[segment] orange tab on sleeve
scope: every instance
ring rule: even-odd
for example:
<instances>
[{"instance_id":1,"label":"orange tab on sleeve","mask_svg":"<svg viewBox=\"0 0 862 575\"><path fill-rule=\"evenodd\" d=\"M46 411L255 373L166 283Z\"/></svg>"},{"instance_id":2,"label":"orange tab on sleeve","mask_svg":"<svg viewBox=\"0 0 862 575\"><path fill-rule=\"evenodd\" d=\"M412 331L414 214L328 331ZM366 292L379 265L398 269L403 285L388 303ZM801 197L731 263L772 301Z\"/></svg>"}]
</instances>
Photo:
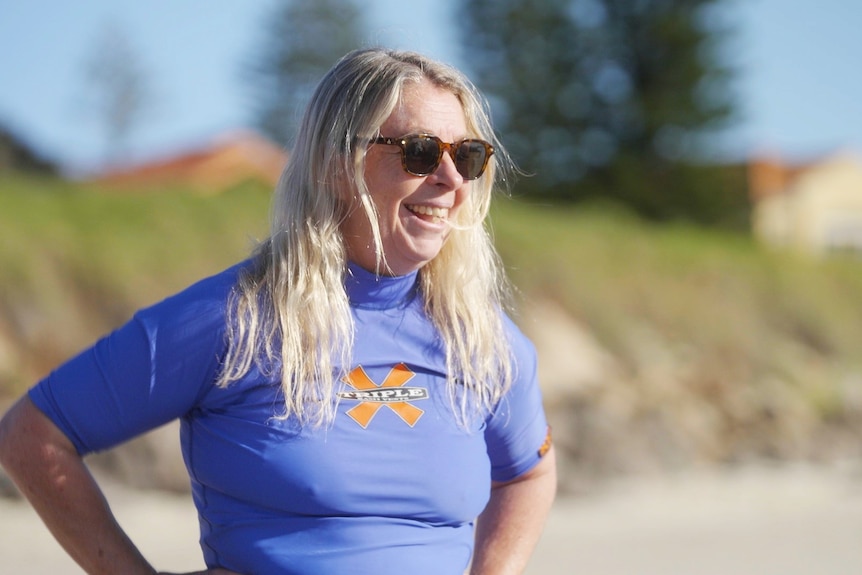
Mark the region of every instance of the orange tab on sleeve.
<instances>
[{"instance_id":1,"label":"orange tab on sleeve","mask_svg":"<svg viewBox=\"0 0 862 575\"><path fill-rule=\"evenodd\" d=\"M549 425L547 428L547 433L545 439L543 443L538 450L538 454L540 458L545 456L550 449L552 444L552 439L551 428Z\"/></svg>"}]
</instances>

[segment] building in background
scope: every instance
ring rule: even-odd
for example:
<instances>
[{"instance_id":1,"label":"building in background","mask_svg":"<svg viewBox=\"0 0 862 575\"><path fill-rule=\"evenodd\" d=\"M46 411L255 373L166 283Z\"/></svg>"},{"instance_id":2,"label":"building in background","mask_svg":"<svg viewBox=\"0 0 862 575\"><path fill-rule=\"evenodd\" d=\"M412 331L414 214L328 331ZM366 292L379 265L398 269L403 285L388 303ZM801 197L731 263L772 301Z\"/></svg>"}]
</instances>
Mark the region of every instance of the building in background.
<instances>
[{"instance_id":1,"label":"building in background","mask_svg":"<svg viewBox=\"0 0 862 575\"><path fill-rule=\"evenodd\" d=\"M752 221L754 236L768 244L790 248L813 254L823 254L835 251L851 251L862 256L862 156L852 153L839 153L817 161L800 164L788 164L772 158L758 158L749 165L749 185L753 206Z\"/></svg>"},{"instance_id":2,"label":"building in background","mask_svg":"<svg viewBox=\"0 0 862 575\"><path fill-rule=\"evenodd\" d=\"M278 145L258 134L244 131L227 134L202 147L151 161L108 170L92 180L101 187L113 190L150 190L156 188L180 187L204 193L216 194L250 181L256 181L268 186L276 184L287 161L287 153Z\"/></svg>"}]
</instances>

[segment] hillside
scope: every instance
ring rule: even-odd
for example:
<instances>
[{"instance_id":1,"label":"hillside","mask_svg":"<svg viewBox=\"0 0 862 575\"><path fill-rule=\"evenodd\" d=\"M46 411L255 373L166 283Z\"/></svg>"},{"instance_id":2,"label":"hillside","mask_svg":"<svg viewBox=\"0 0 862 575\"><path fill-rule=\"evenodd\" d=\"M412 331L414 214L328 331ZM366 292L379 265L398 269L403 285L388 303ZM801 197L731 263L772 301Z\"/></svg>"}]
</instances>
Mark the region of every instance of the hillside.
<instances>
[{"instance_id":1,"label":"hillside","mask_svg":"<svg viewBox=\"0 0 862 575\"><path fill-rule=\"evenodd\" d=\"M568 455L563 461L571 489L596 476L771 460L828 461L862 456L862 260L846 258L816 260L759 247L750 238L683 226L653 226L617 213L579 209L544 209L514 204L500 207L496 238L529 311L539 302L540 321L531 322L527 313L519 319L553 368L543 378L559 445Z\"/></svg>"},{"instance_id":2,"label":"hillside","mask_svg":"<svg viewBox=\"0 0 862 575\"><path fill-rule=\"evenodd\" d=\"M500 200L493 211L494 236L519 292L517 320L538 345L548 407L563 458L564 487L577 490L592 478L613 474L731 463L754 459L830 459L862 456L862 260L845 258L815 260L764 250L748 238L683 226L652 226L616 211L584 208L544 208L512 200ZM240 186L215 197L175 190L130 194L109 194L58 180L0 174L0 397L16 395L60 361L128 318L132 312L238 260L265 231L269 193L254 185Z\"/></svg>"}]
</instances>

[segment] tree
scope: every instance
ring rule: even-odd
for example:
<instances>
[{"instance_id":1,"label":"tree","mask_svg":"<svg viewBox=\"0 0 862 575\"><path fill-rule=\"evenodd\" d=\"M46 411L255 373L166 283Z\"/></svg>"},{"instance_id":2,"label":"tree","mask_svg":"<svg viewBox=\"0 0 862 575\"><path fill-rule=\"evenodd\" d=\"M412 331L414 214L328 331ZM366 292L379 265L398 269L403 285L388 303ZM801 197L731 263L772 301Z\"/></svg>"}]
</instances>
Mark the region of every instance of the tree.
<instances>
[{"instance_id":1,"label":"tree","mask_svg":"<svg viewBox=\"0 0 862 575\"><path fill-rule=\"evenodd\" d=\"M732 200L717 197L713 178L708 183L694 165L702 134L725 123L734 109L728 83L732 72L721 63L716 47L727 30L714 24L721 0L464 0L461 23L465 53L470 54L471 73L492 102L504 139L523 169L535 175L523 183L533 195L574 200L601 198L620 202L651 218L691 217L703 221L724 217L723 210L740 208L739 191Z\"/></svg>"},{"instance_id":2,"label":"tree","mask_svg":"<svg viewBox=\"0 0 862 575\"><path fill-rule=\"evenodd\" d=\"M147 76L137 52L133 47L127 34L115 24L108 24L98 37L85 68L85 88L89 92L91 109L100 119L106 134L107 157L110 162L123 156L131 133L146 111L149 94L147 87Z\"/></svg>"},{"instance_id":3,"label":"tree","mask_svg":"<svg viewBox=\"0 0 862 575\"><path fill-rule=\"evenodd\" d=\"M352 0L289 0L279 6L267 21L260 47L246 70L256 101L256 123L263 132L282 144L288 144L294 136L302 109L320 78L345 53L360 46L360 13Z\"/></svg>"},{"instance_id":4,"label":"tree","mask_svg":"<svg viewBox=\"0 0 862 575\"><path fill-rule=\"evenodd\" d=\"M52 161L46 158L23 138L6 126L0 123L0 172L7 171L17 171L31 173L55 175L59 172L57 165Z\"/></svg>"}]
</instances>

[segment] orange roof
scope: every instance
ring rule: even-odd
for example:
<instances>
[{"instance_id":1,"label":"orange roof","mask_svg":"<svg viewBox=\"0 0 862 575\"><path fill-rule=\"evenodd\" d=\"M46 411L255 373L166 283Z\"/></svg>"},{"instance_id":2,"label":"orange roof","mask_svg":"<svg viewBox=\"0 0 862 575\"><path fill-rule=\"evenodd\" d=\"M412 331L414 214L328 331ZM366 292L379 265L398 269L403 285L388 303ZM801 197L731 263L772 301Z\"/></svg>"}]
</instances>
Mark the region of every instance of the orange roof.
<instances>
[{"instance_id":1,"label":"orange roof","mask_svg":"<svg viewBox=\"0 0 862 575\"><path fill-rule=\"evenodd\" d=\"M761 154L748 162L748 181L750 198L755 202L776 194L781 194L787 192L798 178L807 172L821 165L830 159L842 154L838 152L832 152L816 157L803 160L787 161L780 159L773 154Z\"/></svg>"},{"instance_id":2,"label":"orange roof","mask_svg":"<svg viewBox=\"0 0 862 575\"><path fill-rule=\"evenodd\" d=\"M161 186L178 186L189 187L202 192L217 193L248 180L257 180L272 186L276 184L287 159L287 153L277 145L261 136L250 132L239 132L221 138L211 145L171 156L131 166L108 170L95 179L96 183L111 188L151 188Z\"/></svg>"}]
</instances>

